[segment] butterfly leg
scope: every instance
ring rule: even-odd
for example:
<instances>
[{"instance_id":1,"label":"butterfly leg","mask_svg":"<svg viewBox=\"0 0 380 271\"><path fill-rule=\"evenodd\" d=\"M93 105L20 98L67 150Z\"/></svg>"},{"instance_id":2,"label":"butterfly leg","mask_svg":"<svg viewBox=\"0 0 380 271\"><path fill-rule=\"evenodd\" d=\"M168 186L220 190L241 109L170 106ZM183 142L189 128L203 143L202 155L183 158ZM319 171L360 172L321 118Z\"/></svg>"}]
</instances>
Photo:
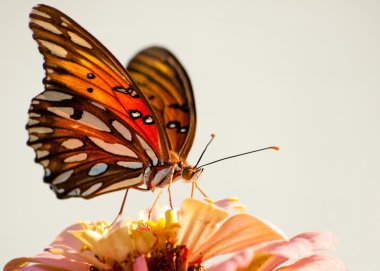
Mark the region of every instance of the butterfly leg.
<instances>
[{"instance_id":1,"label":"butterfly leg","mask_svg":"<svg viewBox=\"0 0 380 271\"><path fill-rule=\"evenodd\" d=\"M110 228L117 222L121 215L122 215L126 200L128 194L129 188L127 188L123 199L121 207L118 214L110 226Z\"/></svg>"},{"instance_id":2,"label":"butterfly leg","mask_svg":"<svg viewBox=\"0 0 380 271\"><path fill-rule=\"evenodd\" d=\"M170 206L173 211L174 207L173 209L172 199L171 190L171 185L173 181L173 178L175 169L176 168L172 167L170 175L167 177L170 178L168 183L168 187L169 201Z\"/></svg>"},{"instance_id":3,"label":"butterfly leg","mask_svg":"<svg viewBox=\"0 0 380 271\"><path fill-rule=\"evenodd\" d=\"M151 214L153 210L153 209L158 201L162 193L162 189L158 194L154 202L149 211L148 216L148 220L150 220Z\"/></svg>"},{"instance_id":4,"label":"butterfly leg","mask_svg":"<svg viewBox=\"0 0 380 271\"><path fill-rule=\"evenodd\" d=\"M208 198L208 197L205 193L199 186L197 182L198 181L194 181L193 183L196 189L206 198Z\"/></svg>"}]
</instances>

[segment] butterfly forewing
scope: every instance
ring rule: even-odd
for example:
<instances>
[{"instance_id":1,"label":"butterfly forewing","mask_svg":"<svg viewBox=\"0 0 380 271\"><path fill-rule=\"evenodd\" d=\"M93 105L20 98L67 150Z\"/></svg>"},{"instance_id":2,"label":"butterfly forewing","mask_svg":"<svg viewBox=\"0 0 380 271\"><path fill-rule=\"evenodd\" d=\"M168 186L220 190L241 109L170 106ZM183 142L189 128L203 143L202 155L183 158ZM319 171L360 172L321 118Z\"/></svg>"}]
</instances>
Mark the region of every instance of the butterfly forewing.
<instances>
[{"instance_id":1,"label":"butterfly forewing","mask_svg":"<svg viewBox=\"0 0 380 271\"><path fill-rule=\"evenodd\" d=\"M33 99L29 113L30 118L27 127L29 134L28 144L36 150L36 160L45 167L45 181L51 184L58 197L62 198L74 196L89 198L96 195L142 184L144 169L170 162L169 149L164 129L161 126L159 119L143 94L119 62L92 36L67 16L55 9L44 5L40 5L32 9L30 26L39 45L39 49L45 60L44 66L46 73L44 80L45 91Z\"/></svg>"},{"instance_id":2,"label":"butterfly forewing","mask_svg":"<svg viewBox=\"0 0 380 271\"><path fill-rule=\"evenodd\" d=\"M127 69L131 74L140 89L149 100L155 111L158 116L164 124L166 133L170 142L170 149L179 154L183 161L185 160L191 148L194 139L196 126L196 111L192 88L188 75L176 57L167 50L160 47L150 47L138 53L128 64Z\"/></svg>"},{"instance_id":3,"label":"butterfly forewing","mask_svg":"<svg viewBox=\"0 0 380 271\"><path fill-rule=\"evenodd\" d=\"M145 98L126 71L104 46L80 26L67 16L56 9L43 5L39 5L33 9L30 15L31 20L30 27L34 33L33 38L38 42L40 51L45 59L46 76L44 81L46 89L51 84L56 84L65 89L73 91L105 106L125 119L153 148L163 161L170 161L166 140L160 125ZM142 117L136 117L136 110ZM153 123L157 125L149 125Z\"/></svg>"}]
</instances>

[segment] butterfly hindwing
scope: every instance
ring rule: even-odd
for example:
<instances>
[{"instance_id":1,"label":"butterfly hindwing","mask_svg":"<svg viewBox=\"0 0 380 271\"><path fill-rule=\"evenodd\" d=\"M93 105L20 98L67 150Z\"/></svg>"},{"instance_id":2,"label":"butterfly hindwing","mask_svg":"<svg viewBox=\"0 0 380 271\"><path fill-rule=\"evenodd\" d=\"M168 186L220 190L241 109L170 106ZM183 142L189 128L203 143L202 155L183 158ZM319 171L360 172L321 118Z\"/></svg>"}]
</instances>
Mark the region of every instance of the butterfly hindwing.
<instances>
[{"instance_id":1,"label":"butterfly hindwing","mask_svg":"<svg viewBox=\"0 0 380 271\"><path fill-rule=\"evenodd\" d=\"M143 169L159 160L151 151L150 156L144 154L145 150L143 145L145 141L137 135L130 133L134 130L121 118L106 108L93 101L89 101L82 97L68 94L57 90L47 90L34 98L29 113L29 122L27 126L29 133L29 144L36 150L36 161L43 165L45 169L45 182L49 183L60 198L72 196L94 196L105 191L116 190L141 184ZM87 192L88 191L93 190L94 194ZM120 181L124 181L122 186Z\"/></svg>"},{"instance_id":2,"label":"butterfly hindwing","mask_svg":"<svg viewBox=\"0 0 380 271\"><path fill-rule=\"evenodd\" d=\"M33 32L33 38L38 42L40 51L44 58L44 66L46 74L44 80L45 91L32 100L27 128L29 132L29 144L35 149L37 161L45 167L45 181L51 185L59 198L75 196L89 198L104 193L142 184L144 169L153 166L157 166L170 161L169 148L165 133L159 119L143 94L126 71L104 46L80 26L62 12L44 5L39 5L32 9L30 27Z\"/></svg>"},{"instance_id":3,"label":"butterfly hindwing","mask_svg":"<svg viewBox=\"0 0 380 271\"><path fill-rule=\"evenodd\" d=\"M141 90L147 98L161 120L164 124L166 133L169 139L170 145L170 149L179 154L182 159L186 160L194 139L196 127L196 114L195 103L191 84L188 76L184 68L174 55L164 48L158 47L150 47L139 52L128 64L127 69L130 73Z\"/></svg>"}]
</instances>

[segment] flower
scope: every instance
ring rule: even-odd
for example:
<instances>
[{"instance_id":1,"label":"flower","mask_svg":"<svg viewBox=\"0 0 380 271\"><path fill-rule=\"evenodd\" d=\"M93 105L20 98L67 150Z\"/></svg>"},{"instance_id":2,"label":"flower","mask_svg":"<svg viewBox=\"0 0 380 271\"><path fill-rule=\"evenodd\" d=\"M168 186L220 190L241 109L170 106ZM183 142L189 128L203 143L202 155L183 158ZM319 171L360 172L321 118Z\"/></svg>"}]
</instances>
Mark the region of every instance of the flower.
<instances>
[{"instance_id":1,"label":"flower","mask_svg":"<svg viewBox=\"0 0 380 271\"><path fill-rule=\"evenodd\" d=\"M283 234L270 225L255 217L244 213L229 216L227 210L233 208L242 209L235 199L222 200L218 202L202 201L191 199L185 199L179 211L168 210L164 212L158 208L154 210L150 219L146 218L146 211L141 220L135 221L128 219L122 221L111 227L108 221L102 221L87 223L81 222L65 229L45 251L34 257L25 257L12 260L4 267L4 271L19 270L27 271L60 270L84 270L88 271L107 270L130 270L136 271L153 270L157 271L184 270L206 270L203 265L205 261L219 255L237 252L253 246L257 246L275 241L282 241L286 240Z\"/></svg>"},{"instance_id":2,"label":"flower","mask_svg":"<svg viewBox=\"0 0 380 271\"><path fill-rule=\"evenodd\" d=\"M324 250L335 250L336 240L335 236L330 233L320 232L308 232L296 236L288 240L280 240L268 243L258 248L249 248L234 255L232 257L209 268L208 271L271 271L275 270L282 271L344 271L345 267L339 259L333 256L313 253ZM292 264L278 268L282 264L289 260L294 262Z\"/></svg>"}]
</instances>

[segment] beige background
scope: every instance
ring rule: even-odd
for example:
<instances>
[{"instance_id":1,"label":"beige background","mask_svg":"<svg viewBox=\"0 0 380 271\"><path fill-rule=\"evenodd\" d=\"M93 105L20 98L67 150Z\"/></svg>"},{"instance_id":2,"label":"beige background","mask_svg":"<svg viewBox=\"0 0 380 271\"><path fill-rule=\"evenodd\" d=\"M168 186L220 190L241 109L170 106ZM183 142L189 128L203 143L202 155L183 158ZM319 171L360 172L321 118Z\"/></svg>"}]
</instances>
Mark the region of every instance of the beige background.
<instances>
[{"instance_id":1,"label":"beige background","mask_svg":"<svg viewBox=\"0 0 380 271\"><path fill-rule=\"evenodd\" d=\"M379 115L380 87L379 65L380 61L380 1L284 1L45 1L69 15L97 37L124 64L136 51L155 43L170 48L181 59L191 78L195 92L199 122L196 139L189 160L195 162L211 133L216 133L217 137L204 159L204 163L228 155L270 145L281 145L281 152L270 151L223 162L207 167L199 183L214 200L235 195L246 205L249 212L270 220L290 236L306 231L319 230L335 232L340 240L337 254L346 264L349 270L368 271L378 270L380 231ZM0 265L16 256L31 256L42 250L65 227L79 220L102 219L113 219L120 205L122 193L110 194L88 201L78 199L59 201L42 181L42 168L33 162L33 150L25 145L27 134L24 128L30 99L42 90L42 59L28 29L28 12L37 1L1 1L1 87L0 112L1 124ZM147 207L153 202L153 194L133 191L128 199L126 213L135 217L138 209ZM190 187L181 183L174 185L175 202L178 206L181 198L189 195Z\"/></svg>"}]
</instances>

